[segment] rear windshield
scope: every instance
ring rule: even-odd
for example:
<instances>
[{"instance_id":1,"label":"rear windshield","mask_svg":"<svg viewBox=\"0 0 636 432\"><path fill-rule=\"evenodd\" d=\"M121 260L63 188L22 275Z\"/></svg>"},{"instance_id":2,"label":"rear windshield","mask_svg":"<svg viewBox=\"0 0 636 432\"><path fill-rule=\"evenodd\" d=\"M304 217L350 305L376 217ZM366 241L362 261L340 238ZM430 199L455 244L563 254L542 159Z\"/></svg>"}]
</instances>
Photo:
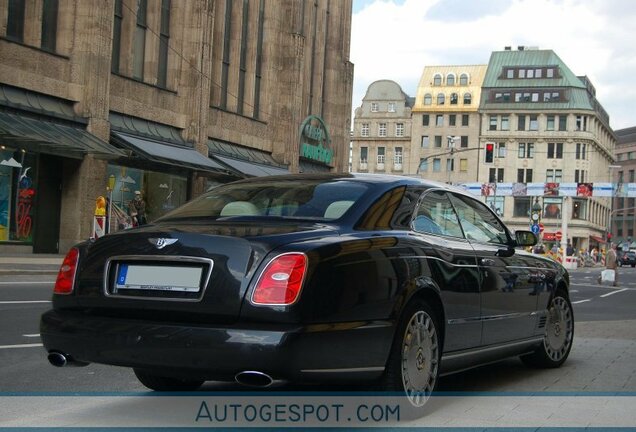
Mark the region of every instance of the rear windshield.
<instances>
[{"instance_id":1,"label":"rear windshield","mask_svg":"<svg viewBox=\"0 0 636 432\"><path fill-rule=\"evenodd\" d=\"M222 185L191 201L161 218L160 220L203 217L217 219L243 217L271 217L297 219L332 220L340 218L356 203L369 188L367 184L345 180L292 180L267 180L259 182L244 182Z\"/></svg>"}]
</instances>

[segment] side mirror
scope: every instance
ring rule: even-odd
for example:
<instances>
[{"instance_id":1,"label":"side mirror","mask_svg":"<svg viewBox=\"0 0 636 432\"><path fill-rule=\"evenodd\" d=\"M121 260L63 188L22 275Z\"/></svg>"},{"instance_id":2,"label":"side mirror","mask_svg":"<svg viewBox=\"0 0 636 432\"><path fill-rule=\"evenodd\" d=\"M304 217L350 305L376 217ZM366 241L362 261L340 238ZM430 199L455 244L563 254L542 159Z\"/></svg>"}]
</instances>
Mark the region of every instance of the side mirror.
<instances>
[{"instance_id":1,"label":"side mirror","mask_svg":"<svg viewBox=\"0 0 636 432\"><path fill-rule=\"evenodd\" d=\"M533 246L537 244L538 240L535 234L532 231L520 230L515 232L515 240L517 246Z\"/></svg>"}]
</instances>

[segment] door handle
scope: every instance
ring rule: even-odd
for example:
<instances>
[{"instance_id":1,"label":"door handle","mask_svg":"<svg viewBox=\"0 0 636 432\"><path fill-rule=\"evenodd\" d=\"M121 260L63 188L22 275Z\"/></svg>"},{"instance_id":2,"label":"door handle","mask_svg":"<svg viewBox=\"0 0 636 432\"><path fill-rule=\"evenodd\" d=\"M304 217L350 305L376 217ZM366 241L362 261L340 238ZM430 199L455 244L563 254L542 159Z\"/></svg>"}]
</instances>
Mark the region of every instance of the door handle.
<instances>
[{"instance_id":1,"label":"door handle","mask_svg":"<svg viewBox=\"0 0 636 432\"><path fill-rule=\"evenodd\" d=\"M486 258L482 258L480 261L482 266L494 266L496 262L495 261L494 259Z\"/></svg>"}]
</instances>

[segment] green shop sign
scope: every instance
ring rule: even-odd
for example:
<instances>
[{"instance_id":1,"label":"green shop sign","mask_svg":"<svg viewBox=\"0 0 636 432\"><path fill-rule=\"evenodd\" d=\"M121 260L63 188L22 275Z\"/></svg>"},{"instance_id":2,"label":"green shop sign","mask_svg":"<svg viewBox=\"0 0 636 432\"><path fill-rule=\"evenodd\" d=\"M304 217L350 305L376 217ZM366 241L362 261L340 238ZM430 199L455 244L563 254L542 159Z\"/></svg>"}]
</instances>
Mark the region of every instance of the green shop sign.
<instances>
[{"instance_id":1,"label":"green shop sign","mask_svg":"<svg viewBox=\"0 0 636 432\"><path fill-rule=\"evenodd\" d=\"M300 129L300 157L322 162L330 165L333 157L333 149L331 149L331 141L327 126L321 118L314 115L310 115L302 123Z\"/></svg>"}]
</instances>

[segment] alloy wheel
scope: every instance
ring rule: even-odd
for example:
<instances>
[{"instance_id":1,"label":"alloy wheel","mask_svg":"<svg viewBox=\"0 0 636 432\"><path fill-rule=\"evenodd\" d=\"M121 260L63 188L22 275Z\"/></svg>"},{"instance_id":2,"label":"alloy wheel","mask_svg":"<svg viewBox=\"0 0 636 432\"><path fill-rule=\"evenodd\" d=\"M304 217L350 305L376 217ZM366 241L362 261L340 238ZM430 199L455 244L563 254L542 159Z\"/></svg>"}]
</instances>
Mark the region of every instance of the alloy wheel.
<instances>
[{"instance_id":1,"label":"alloy wheel","mask_svg":"<svg viewBox=\"0 0 636 432\"><path fill-rule=\"evenodd\" d=\"M434 388L438 374L439 356L438 338L434 321L428 313L420 310L412 316L406 327L401 349L402 355L402 380L404 389L410 402L415 406L423 406L430 396Z\"/></svg>"},{"instance_id":2,"label":"alloy wheel","mask_svg":"<svg viewBox=\"0 0 636 432\"><path fill-rule=\"evenodd\" d=\"M571 308L569 304L565 298L559 296L554 299L548 311L548 322L546 328L546 332L544 340L544 344L546 353L551 360L557 362L567 355L573 338L573 318Z\"/></svg>"}]
</instances>

